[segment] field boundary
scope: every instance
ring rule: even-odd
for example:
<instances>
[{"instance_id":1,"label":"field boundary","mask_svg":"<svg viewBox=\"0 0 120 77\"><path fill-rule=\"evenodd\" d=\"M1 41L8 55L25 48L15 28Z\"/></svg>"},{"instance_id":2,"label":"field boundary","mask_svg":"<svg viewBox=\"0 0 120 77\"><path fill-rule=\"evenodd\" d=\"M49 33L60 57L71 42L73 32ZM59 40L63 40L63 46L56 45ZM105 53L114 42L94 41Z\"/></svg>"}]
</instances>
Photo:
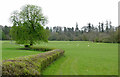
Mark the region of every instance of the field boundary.
<instances>
[{"instance_id":1,"label":"field boundary","mask_svg":"<svg viewBox=\"0 0 120 77\"><path fill-rule=\"evenodd\" d=\"M42 70L44 70L44 69L58 58L64 54L64 50L56 49L46 52L34 55L31 55L17 58L13 59L5 60L3 60L2 67L2 75L41 75Z\"/></svg>"}]
</instances>

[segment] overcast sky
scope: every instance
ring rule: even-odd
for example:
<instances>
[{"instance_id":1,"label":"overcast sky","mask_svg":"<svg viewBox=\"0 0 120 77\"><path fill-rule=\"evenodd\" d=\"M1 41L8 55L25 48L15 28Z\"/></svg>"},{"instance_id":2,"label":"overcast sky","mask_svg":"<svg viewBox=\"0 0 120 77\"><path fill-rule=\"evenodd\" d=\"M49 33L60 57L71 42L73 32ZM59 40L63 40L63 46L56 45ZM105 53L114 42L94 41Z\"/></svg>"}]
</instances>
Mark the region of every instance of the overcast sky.
<instances>
[{"instance_id":1,"label":"overcast sky","mask_svg":"<svg viewBox=\"0 0 120 77\"><path fill-rule=\"evenodd\" d=\"M49 21L47 25L45 26L62 26L71 27L75 27L77 21L80 28L83 26L85 26L90 22L94 24L94 26L98 25L98 22L103 22L107 21L105 20L112 21L112 25L117 26L118 24L118 1L120 0L1 0L0 3L0 25L5 25L12 26L12 25L9 20L9 18L11 14L14 10L19 10L23 5L28 4L32 4L37 5L41 7L42 7L43 13L44 15L48 17L48 21Z\"/></svg>"}]
</instances>

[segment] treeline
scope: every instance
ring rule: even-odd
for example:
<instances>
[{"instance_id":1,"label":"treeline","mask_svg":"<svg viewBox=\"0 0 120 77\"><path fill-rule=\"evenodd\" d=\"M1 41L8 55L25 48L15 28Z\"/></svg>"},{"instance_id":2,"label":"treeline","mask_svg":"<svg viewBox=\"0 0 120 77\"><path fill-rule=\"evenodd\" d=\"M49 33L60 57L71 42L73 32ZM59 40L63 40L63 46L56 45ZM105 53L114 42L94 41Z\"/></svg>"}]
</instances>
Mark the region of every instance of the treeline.
<instances>
[{"instance_id":1,"label":"treeline","mask_svg":"<svg viewBox=\"0 0 120 77\"><path fill-rule=\"evenodd\" d=\"M0 40L10 40L11 39L10 34L10 30L12 28L5 25L5 26L0 25Z\"/></svg>"},{"instance_id":2,"label":"treeline","mask_svg":"<svg viewBox=\"0 0 120 77\"><path fill-rule=\"evenodd\" d=\"M120 26L116 27L112 26L112 24L110 20L109 22L107 21L104 23L99 22L97 26L92 25L94 24L88 23L87 26L84 26L80 29L79 30L78 23L76 23L76 27L75 28L73 27L69 28L71 27L64 27L58 26L50 27L46 27L47 31L48 29L50 33L48 34L50 34L48 40L53 41L88 41L99 42L114 43L119 43L120 41L119 37L120 37L119 35L120 31L119 33L120 29ZM11 39L10 34L10 28L12 27L4 26L0 25L0 34L2 37L1 36L0 40L9 40Z\"/></svg>"},{"instance_id":3,"label":"treeline","mask_svg":"<svg viewBox=\"0 0 120 77\"><path fill-rule=\"evenodd\" d=\"M47 28L50 32L49 40L65 41L87 41L100 42L113 43L117 43L119 42L118 35L118 27L116 27L112 26L112 25L111 21L108 22L107 20L106 23L102 23L100 22L99 21L98 26L94 26L93 24L89 23L88 22L87 26L84 26L80 29L79 30L78 23L76 23L76 27L74 28L73 26L72 28L66 27L55 26L53 27L46 27L46 30Z\"/></svg>"}]
</instances>

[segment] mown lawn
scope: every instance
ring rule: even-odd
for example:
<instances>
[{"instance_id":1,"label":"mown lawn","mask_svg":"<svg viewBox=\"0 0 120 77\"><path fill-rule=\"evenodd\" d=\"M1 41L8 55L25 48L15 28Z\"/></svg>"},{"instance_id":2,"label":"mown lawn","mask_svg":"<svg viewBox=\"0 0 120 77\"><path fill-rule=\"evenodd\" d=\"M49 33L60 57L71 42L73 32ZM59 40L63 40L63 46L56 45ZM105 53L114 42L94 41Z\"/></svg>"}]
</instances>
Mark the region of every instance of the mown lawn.
<instances>
[{"instance_id":1,"label":"mown lawn","mask_svg":"<svg viewBox=\"0 0 120 77\"><path fill-rule=\"evenodd\" d=\"M16 42L6 41L2 41L2 60L4 60L12 58L16 58L17 57L30 55L42 53L39 51L25 50L21 50L18 48L24 48L24 46L17 44L14 43Z\"/></svg>"},{"instance_id":2,"label":"mown lawn","mask_svg":"<svg viewBox=\"0 0 120 77\"><path fill-rule=\"evenodd\" d=\"M65 57L62 57L49 66L43 73L43 75L117 75L118 73L118 44L106 43L94 43L90 42L74 41L51 41L48 43L39 44L39 46L45 46L53 48L59 48L65 50Z\"/></svg>"},{"instance_id":3,"label":"mown lawn","mask_svg":"<svg viewBox=\"0 0 120 77\"><path fill-rule=\"evenodd\" d=\"M49 41L49 43L42 43L35 45L38 46L54 48L57 48L65 50L65 55L58 59L53 63L49 66L43 71L43 75L117 75L118 73L118 44L106 43L96 43L80 41ZM3 43L2 50L2 58L5 59L14 58L16 57L29 55L36 54L41 53L37 51L21 50L15 49L21 47L23 47L22 46L14 44L15 43L11 44L10 42L1 42Z\"/></svg>"}]
</instances>

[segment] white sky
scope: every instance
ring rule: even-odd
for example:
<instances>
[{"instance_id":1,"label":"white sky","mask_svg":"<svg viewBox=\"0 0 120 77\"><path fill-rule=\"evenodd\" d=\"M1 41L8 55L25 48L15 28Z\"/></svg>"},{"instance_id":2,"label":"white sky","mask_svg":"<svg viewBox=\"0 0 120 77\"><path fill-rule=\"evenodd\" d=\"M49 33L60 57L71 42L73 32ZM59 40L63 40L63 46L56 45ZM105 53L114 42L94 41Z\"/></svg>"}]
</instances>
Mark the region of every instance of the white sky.
<instances>
[{"instance_id":1,"label":"white sky","mask_svg":"<svg viewBox=\"0 0 120 77\"><path fill-rule=\"evenodd\" d=\"M45 25L50 27L53 26L59 26L74 27L76 26L76 22L78 22L78 25L80 28L87 25L88 22L90 22L94 24L94 26L98 25L98 22L106 22L104 21L108 20L112 21L112 25L117 26L118 24L118 1L120 0L1 0L0 3L0 25L5 25L12 26L12 25L9 20L9 18L11 14L14 10L19 10L21 7L22 6L26 4L32 4L37 5L41 7L42 7L43 13L44 15L48 17L48 21L49 21L47 25Z\"/></svg>"}]
</instances>

